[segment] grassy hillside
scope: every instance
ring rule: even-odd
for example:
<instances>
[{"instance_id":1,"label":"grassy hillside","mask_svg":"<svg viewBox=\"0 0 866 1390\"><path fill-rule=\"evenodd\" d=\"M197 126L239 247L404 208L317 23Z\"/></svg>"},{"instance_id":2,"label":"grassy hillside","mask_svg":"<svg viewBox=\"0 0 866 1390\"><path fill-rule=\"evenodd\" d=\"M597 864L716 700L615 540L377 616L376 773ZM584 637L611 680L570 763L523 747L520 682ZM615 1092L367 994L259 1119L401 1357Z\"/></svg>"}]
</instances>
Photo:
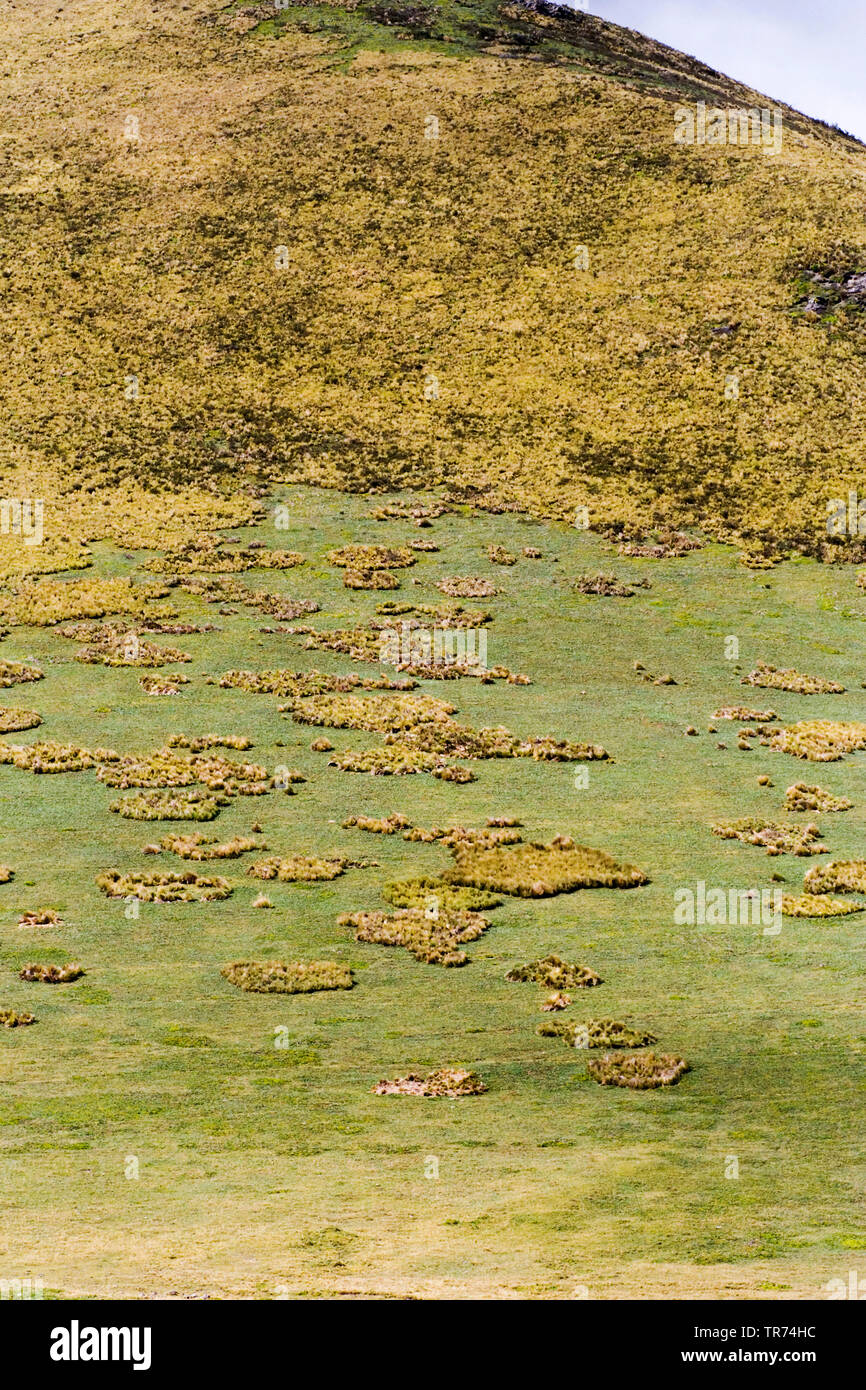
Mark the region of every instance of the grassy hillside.
<instances>
[{"instance_id":1,"label":"grassy hillside","mask_svg":"<svg viewBox=\"0 0 866 1390\"><path fill-rule=\"evenodd\" d=\"M674 145L674 109L682 103L771 104L692 59L586 14L510 3L248 5L132 3L122 9L93 0L36 16L19 7L3 20L13 60L0 80L9 113L2 149L3 488L11 495L46 497L51 545L12 563L43 568L62 537L113 535L130 545L159 514L145 493L170 490L182 500L189 485L227 500L213 522L242 519L245 492L272 478L361 489L442 481L480 502L564 518L586 504L593 526L638 532L670 520L695 524L756 554L793 547L821 554L827 501L861 479L866 432L862 301L838 290L866 261L862 221L866 152L848 136L785 110L783 150ZM812 272L836 285L808 308ZM586 247L589 267L575 270L575 247Z\"/></svg>"}]
</instances>

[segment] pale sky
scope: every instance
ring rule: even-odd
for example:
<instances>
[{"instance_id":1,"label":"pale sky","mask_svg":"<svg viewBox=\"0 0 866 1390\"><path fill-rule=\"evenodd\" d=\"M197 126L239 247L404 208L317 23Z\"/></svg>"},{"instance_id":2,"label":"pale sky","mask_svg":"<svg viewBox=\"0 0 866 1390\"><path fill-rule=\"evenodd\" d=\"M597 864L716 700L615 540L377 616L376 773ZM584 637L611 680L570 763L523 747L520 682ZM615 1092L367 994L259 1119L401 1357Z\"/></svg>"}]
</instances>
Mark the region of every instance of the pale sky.
<instances>
[{"instance_id":1,"label":"pale sky","mask_svg":"<svg viewBox=\"0 0 866 1390\"><path fill-rule=\"evenodd\" d=\"M835 124L866 142L866 0L711 0L568 0L574 7L638 31L697 58L713 68L805 113Z\"/></svg>"}]
</instances>

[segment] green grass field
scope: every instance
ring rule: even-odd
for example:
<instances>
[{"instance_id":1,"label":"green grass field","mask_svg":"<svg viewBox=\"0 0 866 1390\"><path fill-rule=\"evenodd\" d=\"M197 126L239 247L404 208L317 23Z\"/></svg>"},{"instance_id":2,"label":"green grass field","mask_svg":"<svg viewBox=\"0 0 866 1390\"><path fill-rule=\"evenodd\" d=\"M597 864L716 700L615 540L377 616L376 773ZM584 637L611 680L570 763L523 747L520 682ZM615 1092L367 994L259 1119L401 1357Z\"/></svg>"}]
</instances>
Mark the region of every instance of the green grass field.
<instances>
[{"instance_id":1,"label":"green grass field","mask_svg":"<svg viewBox=\"0 0 866 1390\"><path fill-rule=\"evenodd\" d=\"M603 1298L812 1297L862 1259L862 1157L857 1139L863 1102L863 919L787 920L775 938L754 927L675 927L673 896L679 886L771 887L774 872L796 893L810 864L862 856L866 811L862 754L829 764L802 763L780 752L737 750L736 724L706 725L718 704L772 705L783 724L808 715L860 718L865 599L848 567L792 562L754 574L720 545L665 561L621 559L599 537L514 516L446 515L421 532L405 521L370 521L371 499L298 487L281 492L293 523L231 532L307 555L305 567L241 575L246 583L320 601L311 626L352 626L384 599L439 602L433 581L450 574L491 576L504 592L489 601L488 660L529 674L532 686L422 681L418 689L451 700L469 724L604 744L614 761L583 764L504 759L472 763L478 781L458 786L426 776L376 777L338 772L309 743L324 732L338 749L379 746L381 735L303 726L276 712L280 699L204 683L231 667L377 673L377 667L302 648L300 637L258 632L270 620L247 608L227 616L176 589L169 599L184 620L218 623L220 632L154 639L191 652L190 683L174 697L145 696L136 670L76 664L76 644L48 628L14 628L0 647L3 660L35 659L46 679L3 691L3 703L38 709L45 723L4 743L49 739L146 753L174 734L248 734L251 761L300 769L308 779L294 794L235 799L209 826L125 821L107 809L116 794L89 771L44 776L0 766L0 857L16 874L0 891L0 1007L33 1010L37 1026L2 1031L3 1274L42 1278L47 1296L202 1297L354 1296ZM452 862L445 848L340 827L350 813L384 816L397 809L419 825L483 825L487 816L517 815L532 841L565 834L646 870L649 886L504 901L461 970L424 965L402 950L355 942L339 913L385 906L379 891L388 879L438 873ZM504 981L509 967L552 952L598 970L605 984L576 996L565 1018L614 1017L658 1034L658 1050L683 1054L693 1067L676 1087L638 1093L594 1084L583 1053L536 1034L543 989ZM140 852L169 831L246 835L258 819L271 853L340 854L379 861L324 884L261 883L244 872L250 856L206 865ZM818 818L832 855L798 860L711 835L711 822L765 811L778 820L786 786L803 779L851 797L853 810ZM137 920L94 885L101 870L192 869L226 874L235 890L224 903L141 904ZM357 972L354 990L298 996L243 994L219 975L227 961L299 957L341 961ZM419 555L396 594L347 591L325 552L350 541L401 543L433 537L441 552ZM447 1064L475 1069L488 1093L460 1101L373 1096L376 1080ZM739 684L758 659L841 680L845 695L805 696ZM571 586L581 572L651 579L629 599L582 597ZM28 961L80 961L87 973L77 984L24 984L16 972ZM138 556L97 544L90 575L145 575ZM492 543L543 551L507 569L487 562ZM20 912L52 906L65 927L19 929ZM679 682L656 687L635 675L634 660ZM739 638L739 662L724 656L729 636ZM277 910L251 908L263 888Z\"/></svg>"}]
</instances>

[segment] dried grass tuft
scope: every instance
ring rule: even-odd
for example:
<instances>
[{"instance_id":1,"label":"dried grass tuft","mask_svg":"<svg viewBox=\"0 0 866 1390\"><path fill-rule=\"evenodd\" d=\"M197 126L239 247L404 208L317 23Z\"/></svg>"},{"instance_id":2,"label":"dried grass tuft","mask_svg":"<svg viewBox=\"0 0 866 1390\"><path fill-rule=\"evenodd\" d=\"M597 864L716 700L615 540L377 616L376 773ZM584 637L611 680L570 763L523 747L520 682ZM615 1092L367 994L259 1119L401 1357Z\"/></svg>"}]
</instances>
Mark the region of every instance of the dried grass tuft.
<instances>
[{"instance_id":1,"label":"dried grass tuft","mask_svg":"<svg viewBox=\"0 0 866 1390\"><path fill-rule=\"evenodd\" d=\"M284 993L291 994L353 988L355 983L352 969L336 962L315 961L274 962L236 961L222 968L221 973L227 980L241 990L259 993Z\"/></svg>"},{"instance_id":2,"label":"dried grass tuft","mask_svg":"<svg viewBox=\"0 0 866 1390\"><path fill-rule=\"evenodd\" d=\"M587 1065L588 1074L601 1085L612 1085L634 1089L653 1089L676 1084L690 1068L689 1063L681 1057L671 1054L640 1053L628 1056L619 1056L608 1054L598 1059L590 1060Z\"/></svg>"}]
</instances>

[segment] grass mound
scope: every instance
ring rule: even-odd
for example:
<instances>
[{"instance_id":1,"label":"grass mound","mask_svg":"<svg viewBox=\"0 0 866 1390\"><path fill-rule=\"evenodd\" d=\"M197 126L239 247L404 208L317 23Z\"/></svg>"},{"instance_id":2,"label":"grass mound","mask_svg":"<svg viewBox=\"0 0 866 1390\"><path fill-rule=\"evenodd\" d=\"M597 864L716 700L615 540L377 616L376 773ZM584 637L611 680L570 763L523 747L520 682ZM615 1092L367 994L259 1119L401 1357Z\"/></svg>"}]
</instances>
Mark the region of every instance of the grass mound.
<instances>
[{"instance_id":1,"label":"grass mound","mask_svg":"<svg viewBox=\"0 0 866 1390\"><path fill-rule=\"evenodd\" d=\"M512 566L517 563L518 557L508 551L502 546L498 544L491 544L487 550L487 555L489 562L505 566Z\"/></svg>"},{"instance_id":2,"label":"grass mound","mask_svg":"<svg viewBox=\"0 0 866 1390\"><path fill-rule=\"evenodd\" d=\"M777 713L774 709L758 710L743 706L723 706L713 712L712 718L719 719L761 723L771 723L777 719Z\"/></svg>"},{"instance_id":3,"label":"grass mound","mask_svg":"<svg viewBox=\"0 0 866 1390\"><path fill-rule=\"evenodd\" d=\"M426 722L400 733L399 742L426 753L454 756L463 759L483 759L507 757L530 757L536 761L580 761L607 760L609 755L602 746L553 739L550 735L521 739L502 726L477 730L447 717ZM398 741L396 734L386 735L385 744Z\"/></svg>"},{"instance_id":4,"label":"grass mound","mask_svg":"<svg viewBox=\"0 0 866 1390\"><path fill-rule=\"evenodd\" d=\"M484 917L476 913L460 910L439 910L434 917L419 909L404 909L390 915L380 911L362 911L340 915L337 925L353 927L356 940L382 945L403 947L424 963L450 967L466 965L469 958L461 946L480 937L490 925Z\"/></svg>"},{"instance_id":5,"label":"grass mound","mask_svg":"<svg viewBox=\"0 0 866 1390\"><path fill-rule=\"evenodd\" d=\"M167 746L147 756L134 755L114 756L113 761L100 766L96 776L107 785L121 789L137 787L167 789L201 783L212 793L224 793L228 795L261 795L271 790L273 783L265 768L255 764L237 763L216 754L182 754Z\"/></svg>"},{"instance_id":6,"label":"grass mound","mask_svg":"<svg viewBox=\"0 0 866 1390\"><path fill-rule=\"evenodd\" d=\"M850 860L848 861L835 861L810 869L804 877L803 887L806 894L823 894L838 891L848 891L866 893L866 860Z\"/></svg>"},{"instance_id":7,"label":"grass mound","mask_svg":"<svg viewBox=\"0 0 866 1390\"><path fill-rule=\"evenodd\" d=\"M828 852L827 847L816 843L822 833L815 824L800 825L796 823L771 822L761 817L744 817L728 823L717 823L712 826L712 833L724 839L737 839L743 842L765 848L769 855L788 853L805 856Z\"/></svg>"},{"instance_id":8,"label":"grass mound","mask_svg":"<svg viewBox=\"0 0 866 1390\"><path fill-rule=\"evenodd\" d=\"M144 692L149 695L171 695L179 693L181 684L189 684L189 677L179 673L165 674L158 676L145 675L140 678L139 683Z\"/></svg>"},{"instance_id":9,"label":"grass mound","mask_svg":"<svg viewBox=\"0 0 866 1390\"><path fill-rule=\"evenodd\" d=\"M384 570L409 567L416 563L416 558L409 547L393 547L378 545L349 544L329 552L327 558L331 565L357 571Z\"/></svg>"},{"instance_id":10,"label":"grass mound","mask_svg":"<svg viewBox=\"0 0 866 1390\"><path fill-rule=\"evenodd\" d=\"M804 694L835 693L844 693L845 687L837 682L820 677L815 677L802 674L793 669L780 669L767 663L759 662L753 671L742 678L741 683L763 688L774 688Z\"/></svg>"},{"instance_id":11,"label":"grass mound","mask_svg":"<svg viewBox=\"0 0 866 1390\"><path fill-rule=\"evenodd\" d=\"M549 844L524 844L511 848L482 849L469 845L454 845L455 865L442 875L447 882L488 889L522 897L541 897L593 887L628 888L648 883L648 876L635 866L618 863L610 854L565 840Z\"/></svg>"},{"instance_id":12,"label":"grass mound","mask_svg":"<svg viewBox=\"0 0 866 1390\"><path fill-rule=\"evenodd\" d=\"M215 819L228 799L224 797L209 796L197 791L178 792L162 791L140 792L133 796L118 798L110 803L110 810L124 818L149 821L162 820L186 820L202 822Z\"/></svg>"},{"instance_id":13,"label":"grass mound","mask_svg":"<svg viewBox=\"0 0 866 1390\"><path fill-rule=\"evenodd\" d=\"M300 672L281 669L263 671L231 670L220 676L219 686L223 688L236 688L252 693L266 693L297 700L333 692L347 693L355 689L393 689L404 690L413 688L415 682L405 679L393 681L386 677L363 677L353 674L339 676L314 670Z\"/></svg>"},{"instance_id":14,"label":"grass mound","mask_svg":"<svg viewBox=\"0 0 866 1390\"><path fill-rule=\"evenodd\" d=\"M39 726L42 722L42 716L34 711L16 707L0 707L0 735L12 732L18 732Z\"/></svg>"},{"instance_id":15,"label":"grass mound","mask_svg":"<svg viewBox=\"0 0 866 1390\"><path fill-rule=\"evenodd\" d=\"M791 811L839 812L852 808L853 804L848 798L836 796L816 785L797 783L787 788L785 795L785 809Z\"/></svg>"},{"instance_id":16,"label":"grass mound","mask_svg":"<svg viewBox=\"0 0 866 1390\"><path fill-rule=\"evenodd\" d=\"M49 926L61 928L66 924L55 909L43 909L41 910L33 910L23 913L18 922L18 926L24 928Z\"/></svg>"},{"instance_id":17,"label":"grass mound","mask_svg":"<svg viewBox=\"0 0 866 1390\"><path fill-rule=\"evenodd\" d=\"M405 1077L392 1080L381 1080L372 1088L375 1095L406 1095L455 1098L483 1094L488 1088L477 1074L468 1070L452 1068L442 1068L429 1072L426 1076L419 1073L410 1073Z\"/></svg>"},{"instance_id":18,"label":"grass mound","mask_svg":"<svg viewBox=\"0 0 866 1390\"><path fill-rule=\"evenodd\" d=\"M376 833L392 835L403 829L411 828L412 823L403 813L393 812L386 818L375 818L362 815L350 817L342 823L342 828L355 828L371 833Z\"/></svg>"},{"instance_id":19,"label":"grass mound","mask_svg":"<svg viewBox=\"0 0 866 1390\"><path fill-rule=\"evenodd\" d=\"M511 969L505 977L508 982L533 982L552 989L563 990L571 988L592 987L603 983L601 977L593 970L587 966L568 964L556 955L552 954L548 956Z\"/></svg>"},{"instance_id":20,"label":"grass mound","mask_svg":"<svg viewBox=\"0 0 866 1390\"><path fill-rule=\"evenodd\" d=\"M52 964L44 964L32 963L24 966L19 973L19 978L24 981L54 984L71 982L83 976L85 972L78 963L70 963L60 966Z\"/></svg>"},{"instance_id":21,"label":"grass mound","mask_svg":"<svg viewBox=\"0 0 866 1390\"><path fill-rule=\"evenodd\" d=\"M72 744L61 744L54 741L34 743L30 745L0 745L0 763L11 764L17 768L39 774L48 774L87 770L118 761L119 757L113 750L91 749Z\"/></svg>"},{"instance_id":22,"label":"grass mound","mask_svg":"<svg viewBox=\"0 0 866 1390\"><path fill-rule=\"evenodd\" d=\"M582 1022L559 1020L544 1021L535 1029L542 1036L559 1036L570 1046L577 1048L618 1048L643 1047L654 1043L658 1040L652 1033L633 1029L621 1022L610 1019L599 1019Z\"/></svg>"},{"instance_id":23,"label":"grass mound","mask_svg":"<svg viewBox=\"0 0 866 1390\"><path fill-rule=\"evenodd\" d=\"M501 898L485 891L469 887L455 887L438 878L419 878L387 882L381 890L385 901L398 908L429 909L433 904L437 910L451 911L460 910L471 912L489 910L501 905Z\"/></svg>"},{"instance_id":24,"label":"grass mound","mask_svg":"<svg viewBox=\"0 0 866 1390\"><path fill-rule=\"evenodd\" d=\"M96 877L96 885L110 898L134 897L146 902L200 902L224 900L232 894L232 888L228 880L219 876L204 876L191 871L182 872L144 873L133 872L122 874L118 871L105 871Z\"/></svg>"},{"instance_id":25,"label":"grass mound","mask_svg":"<svg viewBox=\"0 0 866 1390\"><path fill-rule=\"evenodd\" d=\"M815 896L806 893L801 895L782 895L782 915L794 918L817 918L846 915L864 910L864 905L854 900Z\"/></svg>"},{"instance_id":26,"label":"grass mound","mask_svg":"<svg viewBox=\"0 0 866 1390\"><path fill-rule=\"evenodd\" d=\"M329 765L350 772L366 772L376 775L408 775L425 772L441 777L447 772L452 773L461 780L474 780L474 774L468 769L452 768L443 763L438 756L398 743L384 747L365 750L346 750L329 759Z\"/></svg>"},{"instance_id":27,"label":"grass mound","mask_svg":"<svg viewBox=\"0 0 866 1390\"><path fill-rule=\"evenodd\" d=\"M418 725L447 719L455 711L455 706L430 694L373 695L362 697L350 694L323 694L298 700L292 708L292 717L296 722L335 728L348 727L375 732L396 732L414 729Z\"/></svg>"},{"instance_id":28,"label":"grass mound","mask_svg":"<svg viewBox=\"0 0 866 1390\"><path fill-rule=\"evenodd\" d=\"M235 836L231 840L221 843L195 832L184 835L171 834L160 840L160 847L188 860L201 861L239 857L242 853L268 848L259 841L246 837Z\"/></svg>"},{"instance_id":29,"label":"grass mound","mask_svg":"<svg viewBox=\"0 0 866 1390\"><path fill-rule=\"evenodd\" d=\"M436 588L448 597L471 598L493 597L501 592L491 580L482 577L464 576L452 576L436 582Z\"/></svg>"},{"instance_id":30,"label":"grass mound","mask_svg":"<svg viewBox=\"0 0 866 1390\"><path fill-rule=\"evenodd\" d=\"M590 1060L587 1065L588 1074L601 1085L612 1085L634 1089L653 1089L677 1083L690 1068L689 1063L681 1057L671 1054L641 1053L622 1057L607 1054L601 1058Z\"/></svg>"},{"instance_id":31,"label":"grass mound","mask_svg":"<svg viewBox=\"0 0 866 1390\"><path fill-rule=\"evenodd\" d=\"M352 988L355 983L352 969L332 961L315 961L274 962L236 961L223 967L221 973L227 980L241 990L259 993L280 993L293 994Z\"/></svg>"},{"instance_id":32,"label":"grass mound","mask_svg":"<svg viewBox=\"0 0 866 1390\"><path fill-rule=\"evenodd\" d=\"M45 675L38 667L17 662L2 660L0 664L0 688L7 688L17 684L32 682L43 679Z\"/></svg>"},{"instance_id":33,"label":"grass mound","mask_svg":"<svg viewBox=\"0 0 866 1390\"><path fill-rule=\"evenodd\" d=\"M619 580L615 575L601 573L594 575L583 575L578 577L574 584L574 588L580 593L595 596L611 596L624 597L633 596L637 587L645 589L651 587L648 580L634 580L629 583Z\"/></svg>"},{"instance_id":34,"label":"grass mound","mask_svg":"<svg viewBox=\"0 0 866 1390\"><path fill-rule=\"evenodd\" d=\"M343 858L325 859L294 855L284 859L277 856L273 856L250 865L247 870L248 875L265 880L278 880L286 882L295 882L330 881L343 874L347 863Z\"/></svg>"},{"instance_id":35,"label":"grass mound","mask_svg":"<svg viewBox=\"0 0 866 1390\"><path fill-rule=\"evenodd\" d=\"M392 590L401 588L400 582L397 577L387 570L367 570L345 569L343 579L344 587L356 590Z\"/></svg>"},{"instance_id":36,"label":"grass mound","mask_svg":"<svg viewBox=\"0 0 866 1390\"><path fill-rule=\"evenodd\" d=\"M21 1012L11 1009L0 1009L0 1025L9 1028L34 1024L37 1020L33 1014L28 1012Z\"/></svg>"},{"instance_id":37,"label":"grass mound","mask_svg":"<svg viewBox=\"0 0 866 1390\"><path fill-rule=\"evenodd\" d=\"M839 761L848 753L866 749L866 723L854 721L804 720L776 732L770 742L770 747L810 761Z\"/></svg>"}]
</instances>

